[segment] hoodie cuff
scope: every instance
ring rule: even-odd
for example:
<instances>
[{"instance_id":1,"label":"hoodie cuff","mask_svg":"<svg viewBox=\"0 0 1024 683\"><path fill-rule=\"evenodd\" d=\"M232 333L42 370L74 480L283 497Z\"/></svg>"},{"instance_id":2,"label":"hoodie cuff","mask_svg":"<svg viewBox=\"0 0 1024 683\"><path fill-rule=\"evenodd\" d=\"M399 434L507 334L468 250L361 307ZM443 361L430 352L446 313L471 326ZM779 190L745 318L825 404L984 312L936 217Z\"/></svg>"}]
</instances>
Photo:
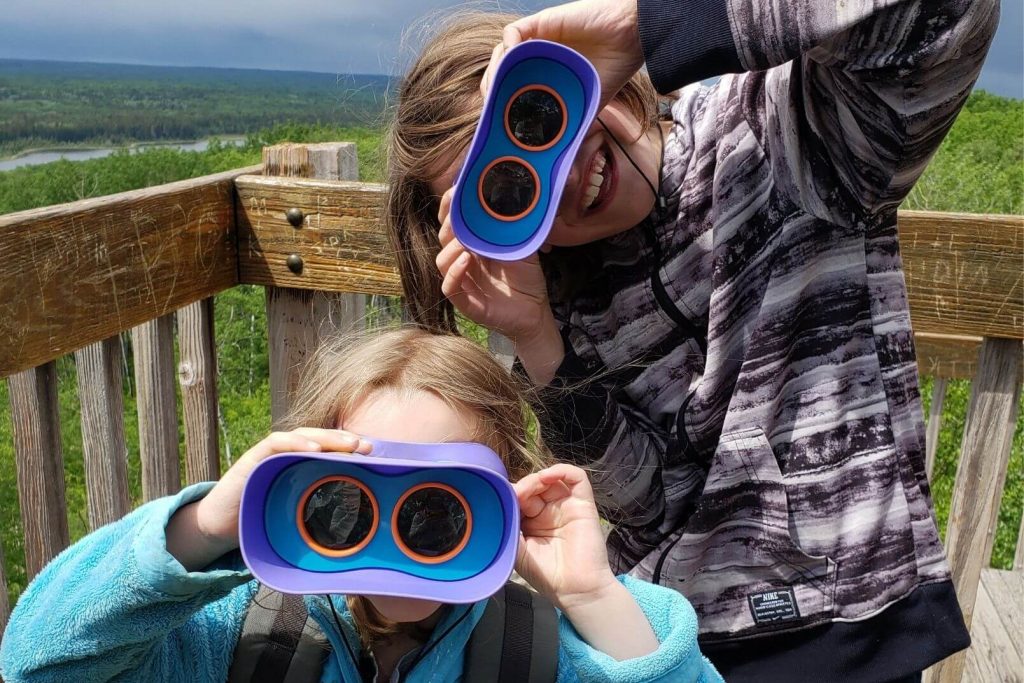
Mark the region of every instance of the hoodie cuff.
<instances>
[{"instance_id":1,"label":"hoodie cuff","mask_svg":"<svg viewBox=\"0 0 1024 683\"><path fill-rule=\"evenodd\" d=\"M659 642L659 648L648 655L621 661L593 648L583 640L567 618L560 619L560 634L562 646L581 681L610 681L616 683L627 683L685 681L722 681L721 677L701 654L697 642L697 616L691 604L677 591L626 576L620 576L619 581L628 589L647 618Z\"/></svg>"},{"instance_id":2,"label":"hoodie cuff","mask_svg":"<svg viewBox=\"0 0 1024 683\"><path fill-rule=\"evenodd\" d=\"M740 62L730 26L727 0L637 0L639 36L649 75L658 92L665 94L688 84L726 73L737 73L745 70Z\"/></svg>"},{"instance_id":3,"label":"hoodie cuff","mask_svg":"<svg viewBox=\"0 0 1024 683\"><path fill-rule=\"evenodd\" d=\"M153 501L143 507L148 508L145 521L138 527L136 537L132 547L141 580L154 590L167 595L185 597L212 589L228 591L251 580L252 576L242 560L240 551L236 550L226 554L201 571L189 572L167 549L166 528L171 517L181 508L206 496L216 482L202 482L185 488L177 494Z\"/></svg>"}]
</instances>

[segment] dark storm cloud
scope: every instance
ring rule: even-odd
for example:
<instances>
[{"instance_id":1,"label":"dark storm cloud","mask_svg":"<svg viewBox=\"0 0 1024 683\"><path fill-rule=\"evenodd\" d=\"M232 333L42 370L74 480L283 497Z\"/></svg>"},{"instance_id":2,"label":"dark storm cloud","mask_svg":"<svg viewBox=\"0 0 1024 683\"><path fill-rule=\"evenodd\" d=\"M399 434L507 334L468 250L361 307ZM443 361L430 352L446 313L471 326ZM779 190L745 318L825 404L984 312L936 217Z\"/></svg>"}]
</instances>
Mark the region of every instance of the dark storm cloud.
<instances>
[{"instance_id":1,"label":"dark storm cloud","mask_svg":"<svg viewBox=\"0 0 1024 683\"><path fill-rule=\"evenodd\" d=\"M445 0L301 0L289 3L273 0L230 2L222 0L179 0L174 3L131 0L14 0L13 6L5 7L0 30L0 57L177 65L307 70L335 73L399 73L405 69L418 42L414 27L429 24L430 17L467 4ZM978 85L1003 95L1024 98L1024 5L1018 0L1003 3L1000 30ZM473 4L479 8L531 11L553 3L543 0L528 0L516 4L492 2Z\"/></svg>"}]
</instances>

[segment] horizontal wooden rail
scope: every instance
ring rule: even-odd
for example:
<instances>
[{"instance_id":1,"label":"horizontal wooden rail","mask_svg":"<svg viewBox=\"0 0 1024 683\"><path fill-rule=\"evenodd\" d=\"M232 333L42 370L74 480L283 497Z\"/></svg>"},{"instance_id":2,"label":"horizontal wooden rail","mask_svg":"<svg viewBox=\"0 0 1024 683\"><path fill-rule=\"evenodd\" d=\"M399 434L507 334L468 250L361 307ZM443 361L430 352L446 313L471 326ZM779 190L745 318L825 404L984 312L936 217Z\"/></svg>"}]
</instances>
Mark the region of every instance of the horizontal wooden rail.
<instances>
[{"instance_id":1,"label":"horizontal wooden rail","mask_svg":"<svg viewBox=\"0 0 1024 683\"><path fill-rule=\"evenodd\" d=\"M400 295L399 278L380 222L384 187L378 184L252 175L255 167L173 184L0 217L0 339L0 377L35 366L240 283L324 291ZM972 377L981 337L1024 338L1024 217L901 211L900 217L901 246L921 372L947 378Z\"/></svg>"},{"instance_id":2,"label":"horizontal wooden rail","mask_svg":"<svg viewBox=\"0 0 1024 683\"><path fill-rule=\"evenodd\" d=\"M36 366L235 285L237 280L234 204L234 177L256 169L248 168L182 182L0 216L0 366L0 377Z\"/></svg>"},{"instance_id":3,"label":"horizontal wooden rail","mask_svg":"<svg viewBox=\"0 0 1024 683\"><path fill-rule=\"evenodd\" d=\"M377 184L285 177L244 176L237 179L239 218L239 283L267 285L324 291L395 295L401 294L399 279L381 223L384 186ZM296 227L287 218L288 211L294 208L302 213ZM287 261L293 255L301 258L301 270L292 270Z\"/></svg>"},{"instance_id":4,"label":"horizontal wooden rail","mask_svg":"<svg viewBox=\"0 0 1024 683\"><path fill-rule=\"evenodd\" d=\"M903 260L914 329L918 332L985 337L1024 338L1024 216L994 215L901 211L899 215L900 246Z\"/></svg>"}]
</instances>

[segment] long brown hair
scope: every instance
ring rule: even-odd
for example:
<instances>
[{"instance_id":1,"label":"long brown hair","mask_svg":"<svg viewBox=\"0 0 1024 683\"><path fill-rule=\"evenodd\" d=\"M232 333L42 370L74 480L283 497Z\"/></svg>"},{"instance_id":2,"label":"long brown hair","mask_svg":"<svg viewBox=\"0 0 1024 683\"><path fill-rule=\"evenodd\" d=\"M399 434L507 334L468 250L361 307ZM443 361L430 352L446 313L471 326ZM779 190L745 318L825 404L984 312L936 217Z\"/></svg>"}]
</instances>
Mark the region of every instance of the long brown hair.
<instances>
[{"instance_id":1,"label":"long brown hair","mask_svg":"<svg viewBox=\"0 0 1024 683\"><path fill-rule=\"evenodd\" d=\"M313 355L305 369L293 407L284 421L286 430L302 426L335 428L367 397L379 390L418 391L430 392L461 413L474 417L474 440L487 445L500 456L513 482L546 465L543 449L530 429L530 412L521 386L485 349L468 339L450 334L437 334L412 326L360 337L341 338L328 341ZM420 636L415 626L387 622L365 598L349 596L348 603L363 643L368 647L377 640L402 631Z\"/></svg>"},{"instance_id":2,"label":"long brown hair","mask_svg":"<svg viewBox=\"0 0 1024 683\"><path fill-rule=\"evenodd\" d=\"M468 11L453 15L426 45L399 87L396 105L386 134L387 180L388 184L384 221L398 263L406 304L414 321L433 330L456 331L454 308L441 292L441 279L434 261L440 248L437 234L440 226L437 220L438 200L428 185L471 141L482 105L479 85L494 48L501 41L503 27L517 19L518 15ZM641 132L656 124L658 116L658 95L646 74L640 71L615 96L642 125Z\"/></svg>"}]
</instances>

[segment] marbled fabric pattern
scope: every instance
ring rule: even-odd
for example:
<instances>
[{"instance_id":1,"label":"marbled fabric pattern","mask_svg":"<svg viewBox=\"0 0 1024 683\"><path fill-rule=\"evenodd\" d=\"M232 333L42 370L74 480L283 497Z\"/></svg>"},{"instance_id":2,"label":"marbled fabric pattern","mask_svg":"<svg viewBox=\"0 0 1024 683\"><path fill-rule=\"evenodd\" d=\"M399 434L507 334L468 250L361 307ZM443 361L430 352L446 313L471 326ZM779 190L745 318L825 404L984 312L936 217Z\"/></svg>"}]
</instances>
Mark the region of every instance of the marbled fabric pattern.
<instances>
[{"instance_id":1,"label":"marbled fabric pattern","mask_svg":"<svg viewBox=\"0 0 1024 683\"><path fill-rule=\"evenodd\" d=\"M609 513L621 522L609 541L616 569L681 590L697 608L704 640L726 639L829 621L866 619L926 582L948 580L949 572L935 525L923 463L924 439L913 338L897 239L896 210L942 140L972 87L997 22L998 4L992 1L727 0L736 53L747 72L684 88L672 110L674 125L666 140L662 191L669 201L668 213L598 246L604 266L572 300L554 303L575 352L607 390L606 417L569 456L587 461L617 508ZM754 593L792 588L800 617L758 625L748 599ZM652 272L689 325L681 325L657 302Z\"/></svg>"}]
</instances>

